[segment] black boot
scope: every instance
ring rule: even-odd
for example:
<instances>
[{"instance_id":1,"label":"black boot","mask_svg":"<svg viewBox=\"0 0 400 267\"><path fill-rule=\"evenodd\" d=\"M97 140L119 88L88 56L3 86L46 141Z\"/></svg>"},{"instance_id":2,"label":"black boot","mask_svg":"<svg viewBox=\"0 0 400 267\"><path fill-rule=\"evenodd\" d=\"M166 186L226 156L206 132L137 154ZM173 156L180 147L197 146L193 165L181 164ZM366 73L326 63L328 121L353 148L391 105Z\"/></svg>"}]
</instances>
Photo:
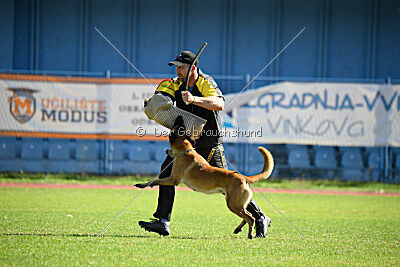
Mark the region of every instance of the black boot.
<instances>
[{"instance_id":1,"label":"black boot","mask_svg":"<svg viewBox=\"0 0 400 267\"><path fill-rule=\"evenodd\" d=\"M255 219L256 236L254 237L259 238L265 238L267 234L268 227L269 227L271 223L271 219L267 216L263 214L263 213L259 207L255 202L253 199L251 199L246 209L250 212Z\"/></svg>"},{"instance_id":2,"label":"black boot","mask_svg":"<svg viewBox=\"0 0 400 267\"><path fill-rule=\"evenodd\" d=\"M271 219L269 217L265 216L266 217L262 217L256 220L255 224L256 230L256 238L265 238L267 234L268 228L269 227L271 223Z\"/></svg>"},{"instance_id":3,"label":"black boot","mask_svg":"<svg viewBox=\"0 0 400 267\"><path fill-rule=\"evenodd\" d=\"M163 236L168 236L170 232L170 226L160 220L154 219L153 218L150 222L140 221L139 220L139 225L147 231L151 232L155 232Z\"/></svg>"}]
</instances>

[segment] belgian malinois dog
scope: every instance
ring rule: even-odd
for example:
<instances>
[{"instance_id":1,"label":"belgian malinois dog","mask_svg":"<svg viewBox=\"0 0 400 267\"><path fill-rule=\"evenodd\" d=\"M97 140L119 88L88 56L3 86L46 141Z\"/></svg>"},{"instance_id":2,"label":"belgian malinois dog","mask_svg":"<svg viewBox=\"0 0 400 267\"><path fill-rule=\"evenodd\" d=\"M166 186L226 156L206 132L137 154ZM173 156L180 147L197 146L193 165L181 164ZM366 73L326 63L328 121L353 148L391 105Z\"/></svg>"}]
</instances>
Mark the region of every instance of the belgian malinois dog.
<instances>
[{"instance_id":1,"label":"belgian malinois dog","mask_svg":"<svg viewBox=\"0 0 400 267\"><path fill-rule=\"evenodd\" d=\"M158 185L171 186L175 186L182 182L195 191L197 191L209 194L216 193L221 193L225 195L228 209L243 219L239 226L234 231L235 234L239 233L246 223L249 225L248 238L253 238L252 233L255 222L254 218L246 209L249 202L252 197L252 191L249 184L269 177L274 167L274 161L270 152L266 149L262 147L258 148L264 159L264 165L261 173L253 176L245 176L235 171L220 168L211 166L205 159L194 150L187 133L181 116L178 116L170 133L169 137L169 141L175 160L173 164L171 175L167 178L157 179L151 182L135 184L135 186L141 188Z\"/></svg>"}]
</instances>

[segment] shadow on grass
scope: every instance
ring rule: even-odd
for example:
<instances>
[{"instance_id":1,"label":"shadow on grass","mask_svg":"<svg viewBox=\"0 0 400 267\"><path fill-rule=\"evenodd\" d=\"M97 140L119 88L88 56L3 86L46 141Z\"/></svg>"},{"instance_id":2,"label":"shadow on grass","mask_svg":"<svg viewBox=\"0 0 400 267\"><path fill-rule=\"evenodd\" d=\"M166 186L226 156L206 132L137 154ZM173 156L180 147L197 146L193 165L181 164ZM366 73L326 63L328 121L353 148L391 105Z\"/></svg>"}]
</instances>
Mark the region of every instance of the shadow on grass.
<instances>
[{"instance_id":1,"label":"shadow on grass","mask_svg":"<svg viewBox=\"0 0 400 267\"><path fill-rule=\"evenodd\" d=\"M18 232L14 233L0 233L0 236L39 236L44 237L48 236L61 237L89 237L100 238L104 237L123 238L150 238L159 237L155 235L154 236L146 235L110 235L104 234L100 236L97 236L97 234L73 233L27 233ZM198 240L202 239L206 240L211 238L205 237L201 237L181 236L171 236L167 237L164 237L169 239L190 240Z\"/></svg>"}]
</instances>

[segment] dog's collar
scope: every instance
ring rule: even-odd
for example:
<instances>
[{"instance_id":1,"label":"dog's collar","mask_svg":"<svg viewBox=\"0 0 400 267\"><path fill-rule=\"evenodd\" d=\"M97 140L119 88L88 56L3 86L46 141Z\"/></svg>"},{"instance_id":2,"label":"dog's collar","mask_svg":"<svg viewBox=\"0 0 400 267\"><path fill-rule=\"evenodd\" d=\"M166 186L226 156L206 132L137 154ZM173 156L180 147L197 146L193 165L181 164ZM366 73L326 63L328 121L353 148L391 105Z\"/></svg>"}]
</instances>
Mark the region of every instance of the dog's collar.
<instances>
[{"instance_id":1,"label":"dog's collar","mask_svg":"<svg viewBox=\"0 0 400 267\"><path fill-rule=\"evenodd\" d=\"M174 158L176 158L184 155L187 154L193 150L193 148L189 149L185 151L181 152L176 155L174 155Z\"/></svg>"}]
</instances>

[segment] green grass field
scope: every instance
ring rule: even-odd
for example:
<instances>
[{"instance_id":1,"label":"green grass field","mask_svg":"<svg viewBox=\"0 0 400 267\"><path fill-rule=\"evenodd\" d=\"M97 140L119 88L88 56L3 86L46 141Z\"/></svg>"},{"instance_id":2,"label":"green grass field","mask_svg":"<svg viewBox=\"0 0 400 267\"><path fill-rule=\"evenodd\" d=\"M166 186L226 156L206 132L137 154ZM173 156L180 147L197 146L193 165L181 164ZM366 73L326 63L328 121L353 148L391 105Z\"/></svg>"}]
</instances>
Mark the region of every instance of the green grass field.
<instances>
[{"instance_id":1,"label":"green grass field","mask_svg":"<svg viewBox=\"0 0 400 267\"><path fill-rule=\"evenodd\" d=\"M293 179L279 179L268 178L270 179L258 181L255 185L256 187L261 188L290 189L301 189L324 190L354 191L383 192L400 192L400 184L378 183L370 182L370 183L351 181L353 182L345 181L319 179L315 180ZM42 183L73 184L101 184L124 185L132 185L139 182L148 181L152 180L155 177L129 176L101 176L87 175L65 174L41 174L7 173L0 173L0 183Z\"/></svg>"},{"instance_id":2,"label":"green grass field","mask_svg":"<svg viewBox=\"0 0 400 267\"><path fill-rule=\"evenodd\" d=\"M215 265L324 265L400 265L400 197L378 196L304 195L296 194L264 194L304 235L304 239L295 231L256 192L254 197L266 214L270 216L273 222L266 239L246 239L247 229L238 235L231 233L241 220L227 210L223 195L207 195L194 192L177 191L170 236L162 237L139 228L137 222L151 217L156 205L157 191L146 190L106 231L100 238L95 236L140 190L16 188L0 188L0 265L112 265L128 264L133 265Z\"/></svg>"}]
</instances>

